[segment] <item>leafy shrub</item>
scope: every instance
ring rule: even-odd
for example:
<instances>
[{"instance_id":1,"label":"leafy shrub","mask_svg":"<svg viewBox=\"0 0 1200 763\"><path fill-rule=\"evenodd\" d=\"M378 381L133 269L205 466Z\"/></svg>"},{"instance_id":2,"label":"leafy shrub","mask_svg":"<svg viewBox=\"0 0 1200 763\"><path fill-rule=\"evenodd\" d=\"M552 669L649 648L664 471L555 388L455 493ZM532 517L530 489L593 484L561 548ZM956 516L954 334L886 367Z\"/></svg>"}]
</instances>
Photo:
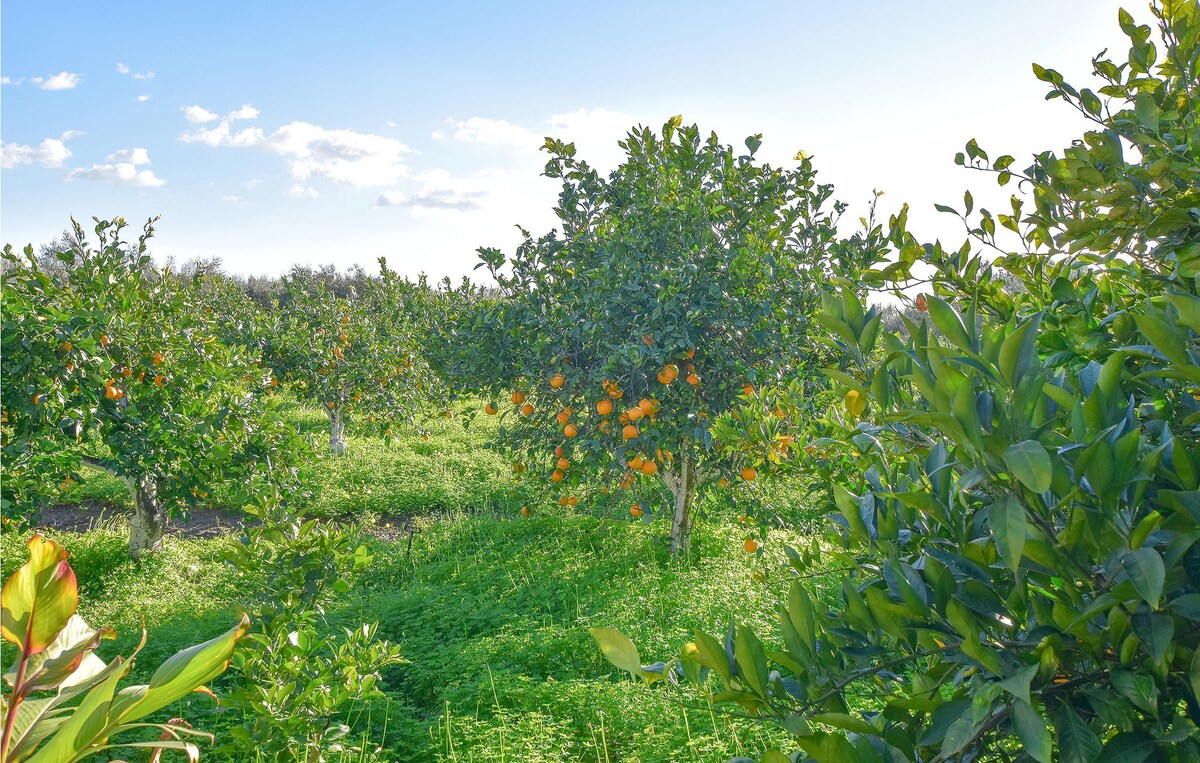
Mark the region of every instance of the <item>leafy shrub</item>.
<instances>
[{"instance_id":1,"label":"leafy shrub","mask_svg":"<svg viewBox=\"0 0 1200 763\"><path fill-rule=\"evenodd\" d=\"M1200 402L1193 393L1200 378L1200 182L1200 69L1200 14L1194 1L1155 4L1163 48L1149 42L1152 31L1122 12L1119 21L1132 42L1127 63L1094 60L1102 88L1076 90L1055 71L1034 66L1036 75L1098 126L1060 155L1045 151L1022 173L1007 155L994 161L972 140L958 161L996 174L1001 186L1016 178L1033 200L1012 197L1012 214L975 213L968 193L962 215L976 241L995 248L998 229L1017 233L1019 250L993 259L968 244L955 252L917 243L898 216L890 233L898 255L865 273L868 283L901 285L918 266L932 266L932 292L915 300L922 318L899 335L879 330L880 310L865 307L851 286L824 300L829 339L852 362L831 374L844 393L822 425L828 447L856 467L830 491L836 566L849 568L836 603L822 603L797 581L780 611L779 649L771 649L748 628L732 626L723 642L699 631L673 667L714 701L736 703L789 729L802 756L820 761L1051 760L1189 761L1200 757ZM603 632L615 662L637 676L646 673L630 643ZM712 693L708 675L718 675L724 691ZM1022 288L1004 289L1002 271Z\"/></svg>"}]
</instances>

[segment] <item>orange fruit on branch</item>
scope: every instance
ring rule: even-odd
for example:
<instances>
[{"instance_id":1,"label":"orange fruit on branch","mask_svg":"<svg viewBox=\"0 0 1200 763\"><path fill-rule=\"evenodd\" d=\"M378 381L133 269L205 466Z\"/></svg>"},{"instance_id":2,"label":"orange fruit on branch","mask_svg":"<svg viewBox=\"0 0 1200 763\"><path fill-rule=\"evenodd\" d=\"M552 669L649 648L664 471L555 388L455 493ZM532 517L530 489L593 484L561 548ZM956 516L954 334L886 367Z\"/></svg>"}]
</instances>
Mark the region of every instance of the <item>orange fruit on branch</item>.
<instances>
[{"instance_id":1,"label":"orange fruit on branch","mask_svg":"<svg viewBox=\"0 0 1200 763\"><path fill-rule=\"evenodd\" d=\"M742 469L741 474L742 479L748 482L754 481L758 475L757 471L751 467L746 467Z\"/></svg>"},{"instance_id":2,"label":"orange fruit on branch","mask_svg":"<svg viewBox=\"0 0 1200 763\"><path fill-rule=\"evenodd\" d=\"M571 464L568 458L562 457L558 459L556 465L559 470L565 472L570 468Z\"/></svg>"},{"instance_id":3,"label":"orange fruit on branch","mask_svg":"<svg viewBox=\"0 0 1200 763\"><path fill-rule=\"evenodd\" d=\"M569 424L564 427L563 432L564 436L568 438L568 439L576 437L578 434L578 429L573 425Z\"/></svg>"},{"instance_id":4,"label":"orange fruit on branch","mask_svg":"<svg viewBox=\"0 0 1200 763\"><path fill-rule=\"evenodd\" d=\"M525 402L526 398L524 391L517 390L512 393L511 400L514 405L520 405Z\"/></svg>"},{"instance_id":5,"label":"orange fruit on branch","mask_svg":"<svg viewBox=\"0 0 1200 763\"><path fill-rule=\"evenodd\" d=\"M658 470L657 464L653 461L647 460L641 466L641 470L643 474L650 476L657 474Z\"/></svg>"},{"instance_id":6,"label":"orange fruit on branch","mask_svg":"<svg viewBox=\"0 0 1200 763\"><path fill-rule=\"evenodd\" d=\"M564 386L566 379L564 375L560 373L556 373L551 378L549 383L552 388L558 389Z\"/></svg>"},{"instance_id":7,"label":"orange fruit on branch","mask_svg":"<svg viewBox=\"0 0 1200 763\"><path fill-rule=\"evenodd\" d=\"M622 433L623 440L629 440L638 437L639 431L637 427L631 424L624 426Z\"/></svg>"},{"instance_id":8,"label":"orange fruit on branch","mask_svg":"<svg viewBox=\"0 0 1200 763\"><path fill-rule=\"evenodd\" d=\"M644 514L644 510L642 508L639 504L633 504L630 509L630 514L636 518L640 517Z\"/></svg>"},{"instance_id":9,"label":"orange fruit on branch","mask_svg":"<svg viewBox=\"0 0 1200 763\"><path fill-rule=\"evenodd\" d=\"M565 476L563 472L555 468L551 475L551 480L554 482L561 482Z\"/></svg>"},{"instance_id":10,"label":"orange fruit on branch","mask_svg":"<svg viewBox=\"0 0 1200 763\"><path fill-rule=\"evenodd\" d=\"M758 543L753 539L747 539L743 545L745 552L749 554L754 554L758 551L759 547Z\"/></svg>"},{"instance_id":11,"label":"orange fruit on branch","mask_svg":"<svg viewBox=\"0 0 1200 763\"><path fill-rule=\"evenodd\" d=\"M533 414L535 410L533 404L526 403L521 409L521 413L526 416L529 416Z\"/></svg>"},{"instance_id":12,"label":"orange fruit on branch","mask_svg":"<svg viewBox=\"0 0 1200 763\"><path fill-rule=\"evenodd\" d=\"M485 408L485 413L488 415L495 415L498 413L498 409L495 403L488 403Z\"/></svg>"},{"instance_id":13,"label":"orange fruit on branch","mask_svg":"<svg viewBox=\"0 0 1200 763\"><path fill-rule=\"evenodd\" d=\"M602 416L607 416L611 414L613 410L613 402L609 399L601 399L596 405L597 412Z\"/></svg>"}]
</instances>

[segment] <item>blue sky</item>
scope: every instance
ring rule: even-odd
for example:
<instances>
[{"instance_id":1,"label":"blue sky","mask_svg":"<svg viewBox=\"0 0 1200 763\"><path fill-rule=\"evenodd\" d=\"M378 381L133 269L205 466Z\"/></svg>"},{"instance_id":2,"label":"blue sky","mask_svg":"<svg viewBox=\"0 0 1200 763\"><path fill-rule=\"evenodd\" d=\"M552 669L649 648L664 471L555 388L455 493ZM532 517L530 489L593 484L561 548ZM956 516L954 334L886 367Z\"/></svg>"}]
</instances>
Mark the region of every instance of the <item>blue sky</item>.
<instances>
[{"instance_id":1,"label":"blue sky","mask_svg":"<svg viewBox=\"0 0 1200 763\"><path fill-rule=\"evenodd\" d=\"M472 272L479 245L512 249L518 224L540 234L552 226L556 185L540 176L544 135L574 140L584 158L609 169L620 160L616 141L636 122L658 127L674 113L738 146L749 133L765 134L760 156L784 164L800 149L814 156L821 177L859 214L874 187L885 191L885 211L910 201L914 226L932 236L955 239L956 231L931 203L955 201L967 187L983 198L999 199L989 180L954 167L951 157L972 136L994 155L1059 148L1083 130L1083 122L1059 102L1048 102L1029 68L1033 60L1058 69L1078 84L1087 81L1090 57L1105 47L1124 51L1114 3L1107 0L1014 0L1004 3L920 2L685 2L503 3L313 2L100 3L6 0L0 17L2 241L16 245L49 242L75 218L123 216L133 223L161 214L153 253L160 258L220 257L230 272L272 274L300 264L367 265L383 254L400 273L460 276Z\"/></svg>"}]
</instances>

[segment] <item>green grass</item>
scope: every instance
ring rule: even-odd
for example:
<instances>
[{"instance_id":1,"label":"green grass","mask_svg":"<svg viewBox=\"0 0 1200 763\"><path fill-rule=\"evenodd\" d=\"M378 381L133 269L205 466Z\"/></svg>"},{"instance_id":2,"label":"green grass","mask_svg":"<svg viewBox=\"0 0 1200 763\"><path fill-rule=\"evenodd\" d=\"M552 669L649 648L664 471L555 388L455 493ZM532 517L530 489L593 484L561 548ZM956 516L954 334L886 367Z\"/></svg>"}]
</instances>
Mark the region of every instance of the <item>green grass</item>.
<instances>
[{"instance_id":1,"label":"green grass","mask_svg":"<svg viewBox=\"0 0 1200 763\"><path fill-rule=\"evenodd\" d=\"M432 426L429 439L407 430L391 446L372 436L351 437L347 454L337 458L317 448L306 464L314 511L322 515L390 519L402 516L412 530L393 541L371 539L374 563L341 605L329 612L330 628L379 621L379 636L400 643L410 663L385 674L386 698L365 709L355 730L368 731L382 761L719 761L758 752L781 735L773 729L682 705L683 691L635 685L603 660L587 628L614 626L634 639L646 663L672 658L697 627L719 636L731 621L752 625L766 640L775 638L774 610L788 585L778 572L784 540L794 538L792 531L772 530L764 558L749 557L740 549L746 533L733 520L744 511L782 515L794 524L810 519L797 486L761 481L730 502L711 504L695 528L691 558L680 562L666 555L664 521L633 521L623 507L570 511L542 503L513 484L507 458L485 447L493 422L482 418L470 430L446 421ZM125 527L117 519L80 534L59 533L82 584L81 614L93 625L114 626L119 637L99 650L105 658L132 651L144 620L150 636L130 680L143 681L169 654L226 630L270 581L240 579L221 554L236 538L169 538L164 553L135 563L127 560ZM170 710L216 732L237 720L214 712L210 699L196 694ZM127 504L121 482L98 476L74 488L71 498ZM326 421L320 411L294 404L287 414L301 430L321 439ZM0 534L4 576L24 560L20 536ZM527 502L538 507L534 518L524 520L517 510Z\"/></svg>"}]
</instances>

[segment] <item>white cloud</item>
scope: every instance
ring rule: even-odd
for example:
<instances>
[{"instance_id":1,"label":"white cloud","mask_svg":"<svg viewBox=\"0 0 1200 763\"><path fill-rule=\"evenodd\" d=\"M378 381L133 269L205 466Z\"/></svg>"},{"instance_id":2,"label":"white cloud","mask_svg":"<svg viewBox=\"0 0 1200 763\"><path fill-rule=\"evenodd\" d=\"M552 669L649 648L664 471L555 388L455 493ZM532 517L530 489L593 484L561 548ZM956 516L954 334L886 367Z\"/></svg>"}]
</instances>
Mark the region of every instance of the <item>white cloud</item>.
<instances>
[{"instance_id":1,"label":"white cloud","mask_svg":"<svg viewBox=\"0 0 1200 763\"><path fill-rule=\"evenodd\" d=\"M393 207L404 206L407 198L403 193L396 191L385 191L376 199L376 206L385 207Z\"/></svg>"},{"instance_id":2,"label":"white cloud","mask_svg":"<svg viewBox=\"0 0 1200 763\"><path fill-rule=\"evenodd\" d=\"M231 121L247 119L255 119L260 115L260 111L256 108L250 105L243 105L242 107L227 114L225 118Z\"/></svg>"},{"instance_id":3,"label":"white cloud","mask_svg":"<svg viewBox=\"0 0 1200 763\"><path fill-rule=\"evenodd\" d=\"M79 85L82 79L78 74L72 73L65 70L49 77L34 77L30 80L41 89L46 90L63 90L72 89Z\"/></svg>"},{"instance_id":4,"label":"white cloud","mask_svg":"<svg viewBox=\"0 0 1200 763\"><path fill-rule=\"evenodd\" d=\"M152 79L156 76L153 71L141 72L134 72L126 65L120 62L116 64L116 68L119 73L125 75L132 75L133 78L137 80L147 80Z\"/></svg>"},{"instance_id":5,"label":"white cloud","mask_svg":"<svg viewBox=\"0 0 1200 763\"><path fill-rule=\"evenodd\" d=\"M78 131L66 131L58 139L48 138L36 146L24 145L13 143L5 143L0 146L0 167L10 169L19 165L36 163L46 167L60 167L73 154L65 145L65 141L82 133Z\"/></svg>"},{"instance_id":6,"label":"white cloud","mask_svg":"<svg viewBox=\"0 0 1200 763\"><path fill-rule=\"evenodd\" d=\"M88 168L81 168L73 169L67 176L67 180L88 180L130 185L137 187L160 187L167 182L163 179L158 177L150 170L138 170L134 163L122 162L111 164L95 164Z\"/></svg>"},{"instance_id":7,"label":"white cloud","mask_svg":"<svg viewBox=\"0 0 1200 763\"><path fill-rule=\"evenodd\" d=\"M472 117L462 121L448 119L447 121L453 128L453 138L461 141L492 146L510 146L515 148L536 149L543 143L542 138L532 131L506 121L479 117Z\"/></svg>"},{"instance_id":8,"label":"white cloud","mask_svg":"<svg viewBox=\"0 0 1200 763\"><path fill-rule=\"evenodd\" d=\"M136 101L144 103L151 99L151 96L147 94L143 95L136 96Z\"/></svg>"},{"instance_id":9,"label":"white cloud","mask_svg":"<svg viewBox=\"0 0 1200 763\"><path fill-rule=\"evenodd\" d=\"M384 191L376 200L376 207L402 207L410 209L419 216L435 216L439 213L455 213L472 212L482 209L484 200L500 194L523 173L501 170L484 169L465 177L453 176L445 169L435 169L416 176L414 179L421 181L421 186L414 194L406 194L399 191Z\"/></svg>"},{"instance_id":10,"label":"white cloud","mask_svg":"<svg viewBox=\"0 0 1200 763\"><path fill-rule=\"evenodd\" d=\"M106 159L110 162L120 162L129 163L134 165L149 164L150 162L147 149L138 147L140 148L123 149L109 155Z\"/></svg>"},{"instance_id":11,"label":"white cloud","mask_svg":"<svg viewBox=\"0 0 1200 763\"><path fill-rule=\"evenodd\" d=\"M452 128L449 135L440 130L434 132L433 137L438 140L453 140L490 146L500 146L535 151L544 144L544 137L548 136L575 143L580 157L599 169L612 169L622 160L624 152L617 144L638 121L631 115L602 108L580 110L551 116L540 128L528 128L503 120L476 116L463 120L447 119Z\"/></svg>"},{"instance_id":12,"label":"white cloud","mask_svg":"<svg viewBox=\"0 0 1200 763\"><path fill-rule=\"evenodd\" d=\"M393 121L386 121L386 126L390 128L395 128L397 127L397 123Z\"/></svg>"},{"instance_id":13,"label":"white cloud","mask_svg":"<svg viewBox=\"0 0 1200 763\"><path fill-rule=\"evenodd\" d=\"M290 187L285 194L294 198L311 199L320 198L320 194L316 189L297 183Z\"/></svg>"},{"instance_id":14,"label":"white cloud","mask_svg":"<svg viewBox=\"0 0 1200 763\"><path fill-rule=\"evenodd\" d=\"M209 111L197 105L187 106L181 108L187 121L193 124L202 124L220 119L219 115Z\"/></svg>"},{"instance_id":15,"label":"white cloud","mask_svg":"<svg viewBox=\"0 0 1200 763\"><path fill-rule=\"evenodd\" d=\"M10 77L6 76L0 76L0 85L14 85L18 84L22 81L20 80L13 81Z\"/></svg>"},{"instance_id":16,"label":"white cloud","mask_svg":"<svg viewBox=\"0 0 1200 763\"><path fill-rule=\"evenodd\" d=\"M262 180L258 178L254 178L245 182L244 185L247 189L252 189L258 186L262 183Z\"/></svg>"},{"instance_id":17,"label":"white cloud","mask_svg":"<svg viewBox=\"0 0 1200 763\"><path fill-rule=\"evenodd\" d=\"M215 147L260 147L285 157L292 178L299 182L291 190L302 189L305 197L311 189L303 184L315 177L356 186L391 185L410 174L404 158L412 149L395 139L344 129L330 129L298 120L284 125L268 135L262 128L248 127L234 132L232 125L233 121L255 119L260 115L258 109L245 105L221 117L199 106L191 106L184 109L185 118L196 125L220 120L216 125L184 133L181 138L186 143L201 143Z\"/></svg>"},{"instance_id":18,"label":"white cloud","mask_svg":"<svg viewBox=\"0 0 1200 763\"><path fill-rule=\"evenodd\" d=\"M244 201L243 197L236 195L225 195L220 197L220 200L227 202L235 203L239 203Z\"/></svg>"}]
</instances>

